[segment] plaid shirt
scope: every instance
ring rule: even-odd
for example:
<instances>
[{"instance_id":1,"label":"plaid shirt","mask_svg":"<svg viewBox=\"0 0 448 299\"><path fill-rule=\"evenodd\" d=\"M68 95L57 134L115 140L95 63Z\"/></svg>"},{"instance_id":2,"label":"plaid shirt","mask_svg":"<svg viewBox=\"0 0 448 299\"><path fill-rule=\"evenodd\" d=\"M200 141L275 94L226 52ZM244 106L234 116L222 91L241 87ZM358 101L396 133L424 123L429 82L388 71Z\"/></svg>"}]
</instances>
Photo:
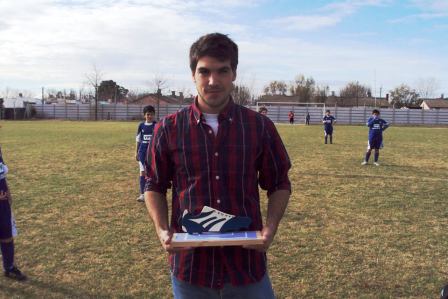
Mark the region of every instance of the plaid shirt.
<instances>
[{"instance_id":1,"label":"plaid shirt","mask_svg":"<svg viewBox=\"0 0 448 299\"><path fill-rule=\"evenodd\" d=\"M182 232L181 223L182 214L185 209L196 214L206 205L229 214L251 217L252 222L248 230L262 230L262 222L258 186L267 191L268 195L277 190L291 190L288 172L291 165L287 152L273 123L266 117L242 106L234 104L232 100L218 116L219 128L216 137L197 106L197 100L192 105L164 118L156 127L150 149L147 154L146 165L147 180L145 191L153 191L164 194L172 186L172 204L171 227L175 232ZM238 245L228 247L202 247L173 254L169 258L172 272L178 279L193 284L217 289L222 288L224 283L230 282L234 285L243 285L258 282L266 273L266 253L245 249Z\"/></svg>"}]
</instances>

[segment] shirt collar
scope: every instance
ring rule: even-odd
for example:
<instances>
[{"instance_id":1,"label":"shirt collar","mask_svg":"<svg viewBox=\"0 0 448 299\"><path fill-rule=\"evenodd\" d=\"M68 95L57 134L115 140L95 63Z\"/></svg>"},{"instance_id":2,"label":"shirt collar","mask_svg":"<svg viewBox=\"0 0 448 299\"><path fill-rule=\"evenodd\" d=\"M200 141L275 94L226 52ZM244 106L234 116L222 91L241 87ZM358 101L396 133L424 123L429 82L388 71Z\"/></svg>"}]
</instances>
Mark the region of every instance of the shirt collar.
<instances>
[{"instance_id":1,"label":"shirt collar","mask_svg":"<svg viewBox=\"0 0 448 299\"><path fill-rule=\"evenodd\" d=\"M230 97L230 99L228 103L224 108L219 114L218 117L218 121L220 122L224 120L228 120L232 122L234 118L234 111L235 105L232 97ZM204 121L204 116L202 112L200 110L198 104L198 100L197 95L192 105L193 116L194 120L195 123L198 124L203 121Z\"/></svg>"}]
</instances>

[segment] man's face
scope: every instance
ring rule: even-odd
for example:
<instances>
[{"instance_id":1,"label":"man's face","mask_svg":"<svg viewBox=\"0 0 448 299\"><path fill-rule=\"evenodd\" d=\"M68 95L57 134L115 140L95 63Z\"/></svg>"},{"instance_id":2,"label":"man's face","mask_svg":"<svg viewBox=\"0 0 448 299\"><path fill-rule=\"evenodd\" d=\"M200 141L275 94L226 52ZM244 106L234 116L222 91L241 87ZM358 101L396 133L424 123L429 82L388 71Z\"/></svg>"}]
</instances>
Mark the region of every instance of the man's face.
<instances>
[{"instance_id":1,"label":"man's face","mask_svg":"<svg viewBox=\"0 0 448 299\"><path fill-rule=\"evenodd\" d=\"M236 78L236 73L233 72L231 67L230 60L222 61L209 56L205 56L199 59L193 77L198 94L198 102L202 112L218 114L227 104L230 98L229 96L233 89L233 82Z\"/></svg>"},{"instance_id":2,"label":"man's face","mask_svg":"<svg viewBox=\"0 0 448 299\"><path fill-rule=\"evenodd\" d=\"M380 117L379 116L379 114L377 113L373 113L373 117L376 118Z\"/></svg>"},{"instance_id":3,"label":"man's face","mask_svg":"<svg viewBox=\"0 0 448 299\"><path fill-rule=\"evenodd\" d=\"M326 116L330 116L330 112L326 112Z\"/></svg>"},{"instance_id":4,"label":"man's face","mask_svg":"<svg viewBox=\"0 0 448 299\"><path fill-rule=\"evenodd\" d=\"M147 121L148 123L153 121L154 117L154 113L152 112L148 112L144 114L145 119L146 123Z\"/></svg>"}]
</instances>

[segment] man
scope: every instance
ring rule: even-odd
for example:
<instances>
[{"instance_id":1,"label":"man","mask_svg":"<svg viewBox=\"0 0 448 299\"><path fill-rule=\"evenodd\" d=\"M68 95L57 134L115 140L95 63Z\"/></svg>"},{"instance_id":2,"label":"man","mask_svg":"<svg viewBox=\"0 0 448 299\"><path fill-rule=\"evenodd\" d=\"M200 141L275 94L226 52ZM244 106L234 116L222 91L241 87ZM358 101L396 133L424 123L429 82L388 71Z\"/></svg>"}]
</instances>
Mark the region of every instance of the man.
<instances>
[{"instance_id":1,"label":"man","mask_svg":"<svg viewBox=\"0 0 448 299\"><path fill-rule=\"evenodd\" d=\"M290 124L294 124L294 116L295 116L293 111L290 111L288 115L289 121Z\"/></svg>"},{"instance_id":2,"label":"man","mask_svg":"<svg viewBox=\"0 0 448 299\"><path fill-rule=\"evenodd\" d=\"M332 144L333 138L333 125L336 121L336 119L331 115L331 111L330 110L326 110L325 116L324 116L322 121L324 125L324 132L325 144L327 144L328 136L330 137L330 144Z\"/></svg>"},{"instance_id":3,"label":"man","mask_svg":"<svg viewBox=\"0 0 448 299\"><path fill-rule=\"evenodd\" d=\"M306 118L306 125L310 125L310 115L307 111Z\"/></svg>"},{"instance_id":4,"label":"man","mask_svg":"<svg viewBox=\"0 0 448 299\"><path fill-rule=\"evenodd\" d=\"M135 157L139 164L140 178L139 176L140 190L140 195L137 199L138 202L144 202L144 197L145 175L146 177L144 165L148 146L151 140L156 122L154 121L155 111L154 107L150 105L143 107L143 115L145 119L145 122L141 122L138 127L136 138L136 153Z\"/></svg>"},{"instance_id":5,"label":"man","mask_svg":"<svg viewBox=\"0 0 448 299\"><path fill-rule=\"evenodd\" d=\"M238 61L238 46L229 38L219 32L200 37L190 48L190 66L198 94L191 106L165 118L157 124L146 162L146 168L148 177L145 189L145 201L162 246L169 254L173 292L175 298L275 298L266 269L266 252L273 241L280 221L286 208L291 190L288 172L291 165L286 151L273 123L266 116L234 103L230 95L235 80ZM172 233L182 231L182 216L184 212L199 214L205 206L232 215L252 218L248 230L261 230L263 244L250 246L206 247L176 249L171 245ZM267 191L268 199L268 210L266 220L263 226L258 186ZM166 189L172 186L172 203L171 224L168 223L168 206L166 198Z\"/></svg>"},{"instance_id":6,"label":"man","mask_svg":"<svg viewBox=\"0 0 448 299\"><path fill-rule=\"evenodd\" d=\"M373 148L375 150L374 157L374 165L379 166L378 160L379 158L379 151L383 146L383 141L382 132L388 128L389 124L384 120L380 118L380 111L375 108L372 112L372 116L368 120L366 125L369 127L369 133L367 150L364 161L363 160L362 165L367 165Z\"/></svg>"},{"instance_id":7,"label":"man","mask_svg":"<svg viewBox=\"0 0 448 299\"><path fill-rule=\"evenodd\" d=\"M15 225L15 221L11 209L11 195L7 184L6 177L8 169L2 157L1 148L0 150L0 247L2 255L4 274L6 277L20 281L26 280L26 276L15 266L14 259L15 251L13 238L18 234Z\"/></svg>"}]
</instances>

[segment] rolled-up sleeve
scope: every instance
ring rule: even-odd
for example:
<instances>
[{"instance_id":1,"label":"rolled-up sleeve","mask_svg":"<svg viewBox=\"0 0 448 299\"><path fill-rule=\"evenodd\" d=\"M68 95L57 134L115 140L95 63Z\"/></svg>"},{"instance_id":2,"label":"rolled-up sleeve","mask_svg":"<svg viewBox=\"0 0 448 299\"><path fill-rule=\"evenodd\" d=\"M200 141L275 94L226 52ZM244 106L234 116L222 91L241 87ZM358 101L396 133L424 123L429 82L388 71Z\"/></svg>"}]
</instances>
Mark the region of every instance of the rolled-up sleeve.
<instances>
[{"instance_id":1,"label":"rolled-up sleeve","mask_svg":"<svg viewBox=\"0 0 448 299\"><path fill-rule=\"evenodd\" d=\"M155 126L153 137L147 152L145 162L146 178L145 191L152 191L164 194L166 194L167 189L171 187L173 171L172 162L169 153L169 136L166 125L166 120L164 119Z\"/></svg>"},{"instance_id":2,"label":"rolled-up sleeve","mask_svg":"<svg viewBox=\"0 0 448 299\"><path fill-rule=\"evenodd\" d=\"M269 120L265 120L262 144L261 168L259 170L259 183L261 188L267 191L268 196L278 190L287 190L291 193L291 184L288 176L288 172L291 167L290 160L285 147L273 123Z\"/></svg>"}]
</instances>

